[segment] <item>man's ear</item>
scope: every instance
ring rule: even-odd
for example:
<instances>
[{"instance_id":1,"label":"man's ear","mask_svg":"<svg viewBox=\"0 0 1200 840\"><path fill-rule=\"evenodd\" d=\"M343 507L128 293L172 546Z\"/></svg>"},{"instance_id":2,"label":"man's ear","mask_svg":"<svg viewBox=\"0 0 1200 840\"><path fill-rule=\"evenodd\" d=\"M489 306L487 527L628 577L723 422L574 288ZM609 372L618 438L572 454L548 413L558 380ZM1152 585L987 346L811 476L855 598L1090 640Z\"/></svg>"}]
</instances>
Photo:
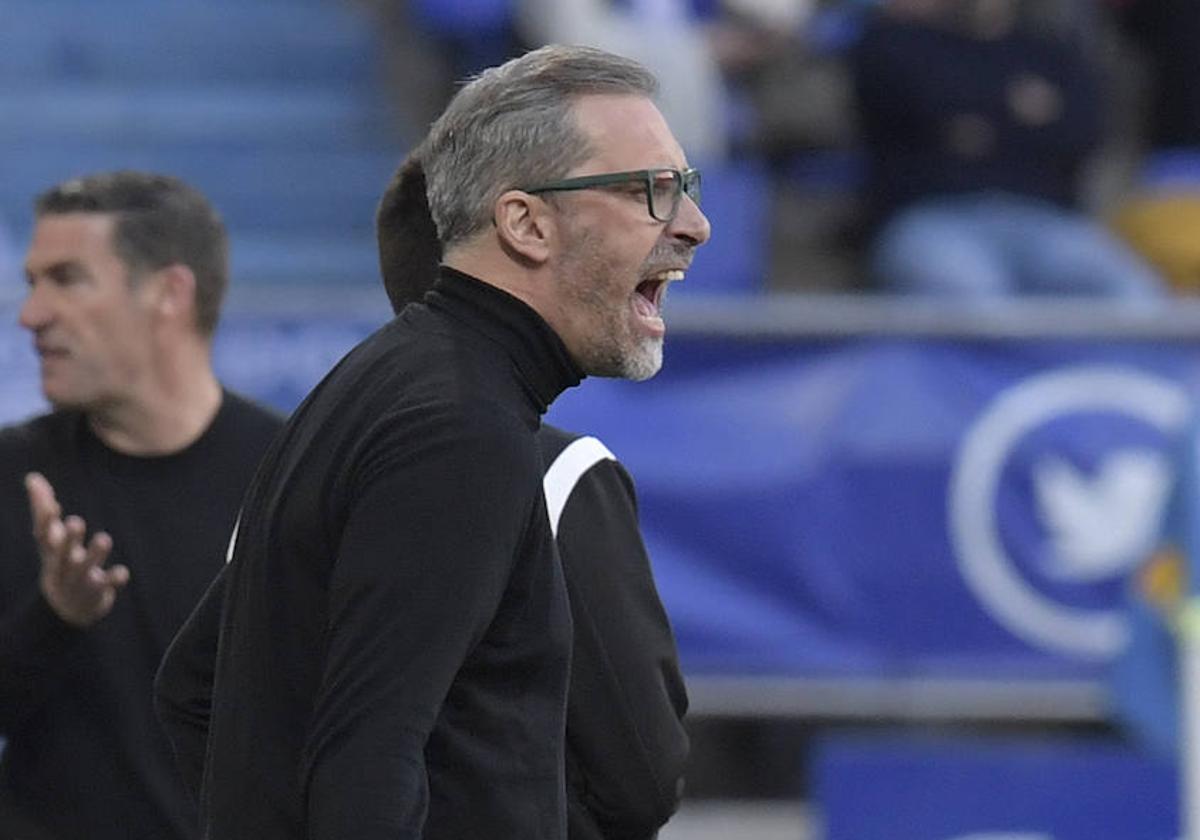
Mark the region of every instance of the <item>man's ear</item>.
<instances>
[{"instance_id":1,"label":"man's ear","mask_svg":"<svg viewBox=\"0 0 1200 840\"><path fill-rule=\"evenodd\" d=\"M493 217L497 235L503 248L518 258L536 264L543 264L550 258L553 241L557 234L557 227L551 207L543 199L519 190L510 190L500 195L495 204Z\"/></svg>"},{"instance_id":2,"label":"man's ear","mask_svg":"<svg viewBox=\"0 0 1200 840\"><path fill-rule=\"evenodd\" d=\"M155 295L154 306L160 314L175 319L186 317L190 319L194 317L196 290L196 281L193 271L186 265L175 263L155 271Z\"/></svg>"}]
</instances>

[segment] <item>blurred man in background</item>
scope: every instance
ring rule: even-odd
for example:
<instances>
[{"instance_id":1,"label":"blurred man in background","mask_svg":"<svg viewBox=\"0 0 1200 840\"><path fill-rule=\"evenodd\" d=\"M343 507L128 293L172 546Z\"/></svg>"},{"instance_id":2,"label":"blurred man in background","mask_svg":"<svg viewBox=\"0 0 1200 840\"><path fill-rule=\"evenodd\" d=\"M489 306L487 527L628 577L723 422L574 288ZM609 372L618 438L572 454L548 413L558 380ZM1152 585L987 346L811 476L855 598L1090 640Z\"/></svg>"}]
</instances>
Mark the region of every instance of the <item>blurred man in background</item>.
<instances>
[{"instance_id":1,"label":"blurred man in background","mask_svg":"<svg viewBox=\"0 0 1200 840\"><path fill-rule=\"evenodd\" d=\"M28 290L19 323L31 332L40 363L42 390L54 411L0 432L0 731L7 742L0 768L0 801L18 838L37 827L58 838L195 838L196 817L152 711L152 679L166 646L218 569L243 490L280 422L274 415L221 388L210 365L210 350L227 281L227 244L222 222L203 196L175 178L134 172L115 172L66 181L37 198L35 231L25 261Z\"/></svg>"},{"instance_id":2,"label":"blurred man in background","mask_svg":"<svg viewBox=\"0 0 1200 840\"><path fill-rule=\"evenodd\" d=\"M1190 0L1108 0L1107 4L1148 73L1144 88L1139 91L1147 105L1139 110L1144 124L1139 125L1141 166L1127 193L1114 209L1111 220L1114 230L1165 277L1173 291L1194 295L1200 292L1200 189L1200 88L1194 82L1200 72L1200 5Z\"/></svg>"},{"instance_id":3,"label":"blurred man in background","mask_svg":"<svg viewBox=\"0 0 1200 840\"><path fill-rule=\"evenodd\" d=\"M175 704L169 682L179 655L194 649L204 621L190 620L164 663L158 696L185 769L202 765L202 818L210 834L224 838L562 838L566 827L564 741L571 621L542 488L542 463L534 435L544 410L559 393L588 374L644 379L658 371L664 331L660 308L667 284L682 277L695 248L709 237L708 223L694 201L699 180L652 101L655 79L638 64L594 49L541 49L486 72L459 92L421 147L432 211L445 260L434 290L348 354L296 412L247 498L228 569L211 707Z\"/></svg>"},{"instance_id":4,"label":"blurred man in background","mask_svg":"<svg viewBox=\"0 0 1200 840\"><path fill-rule=\"evenodd\" d=\"M863 196L867 204L872 283L882 290L968 301L994 301L1017 295L1066 295L1100 297L1153 307L1166 296L1163 284L1154 271L1083 206L1081 199L1086 166L1103 139L1102 94L1097 63L1078 38L1044 30L1023 16L1020 0L884 0L868 13L862 35L849 55L867 165Z\"/></svg>"}]
</instances>

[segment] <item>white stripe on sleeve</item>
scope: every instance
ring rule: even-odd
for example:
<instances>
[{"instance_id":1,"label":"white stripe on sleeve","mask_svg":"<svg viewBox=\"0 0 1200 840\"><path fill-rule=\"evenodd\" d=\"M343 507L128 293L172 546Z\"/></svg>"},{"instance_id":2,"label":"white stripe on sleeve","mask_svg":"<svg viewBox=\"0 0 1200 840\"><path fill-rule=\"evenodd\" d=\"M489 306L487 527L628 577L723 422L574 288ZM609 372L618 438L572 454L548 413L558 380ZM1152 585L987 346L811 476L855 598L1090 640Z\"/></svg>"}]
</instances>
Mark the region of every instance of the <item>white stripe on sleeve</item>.
<instances>
[{"instance_id":1,"label":"white stripe on sleeve","mask_svg":"<svg viewBox=\"0 0 1200 840\"><path fill-rule=\"evenodd\" d=\"M553 535L557 538L559 522L564 508L579 479L593 466L603 460L617 460L608 448L595 437L585 436L572 441L556 458L546 471L543 480L545 498Z\"/></svg>"}]
</instances>

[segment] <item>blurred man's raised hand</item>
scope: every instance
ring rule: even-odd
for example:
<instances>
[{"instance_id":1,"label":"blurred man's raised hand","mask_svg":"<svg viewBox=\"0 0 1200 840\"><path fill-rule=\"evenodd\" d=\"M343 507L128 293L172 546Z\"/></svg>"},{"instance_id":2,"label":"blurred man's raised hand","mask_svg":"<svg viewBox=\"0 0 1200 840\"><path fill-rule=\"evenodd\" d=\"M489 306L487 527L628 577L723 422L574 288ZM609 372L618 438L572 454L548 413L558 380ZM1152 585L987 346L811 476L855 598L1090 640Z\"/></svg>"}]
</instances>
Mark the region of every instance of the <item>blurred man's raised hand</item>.
<instances>
[{"instance_id":1,"label":"blurred man's raised hand","mask_svg":"<svg viewBox=\"0 0 1200 840\"><path fill-rule=\"evenodd\" d=\"M86 542L86 523L78 516L62 517L62 509L48 480L38 472L27 474L25 481L30 503L33 531L41 561L40 586L43 596L54 612L67 623L80 627L87 627L106 616L112 609L118 592L129 581L129 569L121 564L106 568L105 564L112 550L112 539L107 533L99 532Z\"/></svg>"}]
</instances>

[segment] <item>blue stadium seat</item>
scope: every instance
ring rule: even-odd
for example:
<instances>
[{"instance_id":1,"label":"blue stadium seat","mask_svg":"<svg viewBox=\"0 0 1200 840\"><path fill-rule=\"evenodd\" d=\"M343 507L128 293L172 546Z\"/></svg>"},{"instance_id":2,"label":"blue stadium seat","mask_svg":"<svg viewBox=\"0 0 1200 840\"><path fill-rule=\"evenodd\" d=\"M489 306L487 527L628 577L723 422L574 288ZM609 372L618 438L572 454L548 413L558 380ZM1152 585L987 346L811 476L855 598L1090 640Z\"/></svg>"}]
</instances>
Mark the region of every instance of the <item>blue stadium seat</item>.
<instances>
[{"instance_id":1,"label":"blue stadium seat","mask_svg":"<svg viewBox=\"0 0 1200 840\"><path fill-rule=\"evenodd\" d=\"M0 79L15 81L80 81L115 83L146 81L181 83L202 79L227 82L326 83L359 83L369 80L374 70L372 36L359 17L340 4L327 2L304 4L267 0L237 4L227 0L207 3L140 0L101 4L67 0L8 0L5 4L0 32Z\"/></svg>"},{"instance_id":2,"label":"blue stadium seat","mask_svg":"<svg viewBox=\"0 0 1200 840\"><path fill-rule=\"evenodd\" d=\"M442 44L453 61L455 76L466 78L489 66L503 62L513 54L516 39L513 28L513 2L509 0L410 0L407 7L411 24Z\"/></svg>"},{"instance_id":3,"label":"blue stadium seat","mask_svg":"<svg viewBox=\"0 0 1200 840\"><path fill-rule=\"evenodd\" d=\"M382 109L375 98L358 91L333 88L224 86L215 84L154 88L85 84L0 89L0 142L36 136L91 136L98 140L120 139L191 144L262 143L266 154L272 146L309 148L334 147L386 132Z\"/></svg>"},{"instance_id":4,"label":"blue stadium seat","mask_svg":"<svg viewBox=\"0 0 1200 840\"><path fill-rule=\"evenodd\" d=\"M513 13L512 2L508 0L410 0L408 6L413 22L431 33L446 37L474 37L492 35L505 29L511 24Z\"/></svg>"},{"instance_id":5,"label":"blue stadium seat","mask_svg":"<svg viewBox=\"0 0 1200 840\"><path fill-rule=\"evenodd\" d=\"M268 154L252 146L228 149L197 146L70 142L51 140L44 148L26 150L18 156L8 153L9 145L0 142L0 179L6 184L0 192L0 217L16 221L29 215L29 198L70 175L116 168L134 168L172 173L194 184L211 198L231 230L260 233L272 231L313 234L339 230L355 235L371 232L376 203L399 157L393 149L351 150L274 149ZM20 166L6 163L19 158Z\"/></svg>"},{"instance_id":6,"label":"blue stadium seat","mask_svg":"<svg viewBox=\"0 0 1200 840\"><path fill-rule=\"evenodd\" d=\"M195 184L213 199L238 245L234 250L235 270L248 272L240 281L300 285L362 277L377 283L372 222L379 195L402 154L399 126L376 78L376 38L367 14L335 0L105 0L4 0L0 32L0 214L14 230L20 248L29 231L32 197L52 184L78 174L117 168L136 168L173 173Z\"/></svg>"}]
</instances>

